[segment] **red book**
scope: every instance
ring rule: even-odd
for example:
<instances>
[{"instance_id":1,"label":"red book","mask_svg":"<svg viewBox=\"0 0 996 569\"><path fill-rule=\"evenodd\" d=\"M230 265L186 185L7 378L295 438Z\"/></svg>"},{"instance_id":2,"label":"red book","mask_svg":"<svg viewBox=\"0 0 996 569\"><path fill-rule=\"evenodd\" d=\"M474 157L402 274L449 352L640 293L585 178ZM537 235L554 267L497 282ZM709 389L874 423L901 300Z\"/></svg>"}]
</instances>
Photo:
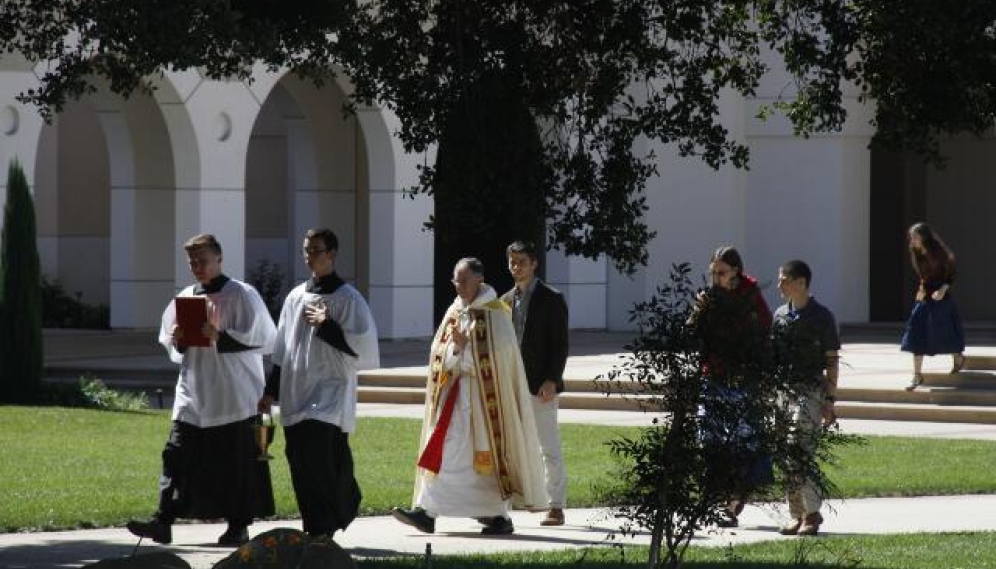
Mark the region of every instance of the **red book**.
<instances>
[{"instance_id":1,"label":"red book","mask_svg":"<svg viewBox=\"0 0 996 569\"><path fill-rule=\"evenodd\" d=\"M176 322L182 331L182 338L178 343L182 346L192 346L205 347L210 346L210 339L201 333L202 328L207 321L207 298L202 296L193 297L175 297Z\"/></svg>"}]
</instances>

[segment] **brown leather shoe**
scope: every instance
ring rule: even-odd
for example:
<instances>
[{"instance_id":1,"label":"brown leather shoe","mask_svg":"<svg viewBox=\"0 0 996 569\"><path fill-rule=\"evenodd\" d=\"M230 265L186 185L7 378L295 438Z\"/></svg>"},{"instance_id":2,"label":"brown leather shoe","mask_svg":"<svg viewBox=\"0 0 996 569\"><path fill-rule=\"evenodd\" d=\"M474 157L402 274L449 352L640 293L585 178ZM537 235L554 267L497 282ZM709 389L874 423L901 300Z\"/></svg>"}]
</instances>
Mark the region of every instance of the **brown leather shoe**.
<instances>
[{"instance_id":1,"label":"brown leather shoe","mask_svg":"<svg viewBox=\"0 0 996 569\"><path fill-rule=\"evenodd\" d=\"M541 521L541 526L559 526L564 525L565 521L563 510L559 508L551 508L548 512L544 520Z\"/></svg>"},{"instance_id":2,"label":"brown leather shoe","mask_svg":"<svg viewBox=\"0 0 996 569\"><path fill-rule=\"evenodd\" d=\"M783 526L778 530L781 535L795 535L798 533L799 529L803 522L803 519L794 519L793 521Z\"/></svg>"},{"instance_id":3,"label":"brown leather shoe","mask_svg":"<svg viewBox=\"0 0 996 569\"><path fill-rule=\"evenodd\" d=\"M797 535L808 536L813 536L817 535L820 526L824 520L819 512L813 512L815 513L808 514L803 518L802 523L798 529Z\"/></svg>"}]
</instances>

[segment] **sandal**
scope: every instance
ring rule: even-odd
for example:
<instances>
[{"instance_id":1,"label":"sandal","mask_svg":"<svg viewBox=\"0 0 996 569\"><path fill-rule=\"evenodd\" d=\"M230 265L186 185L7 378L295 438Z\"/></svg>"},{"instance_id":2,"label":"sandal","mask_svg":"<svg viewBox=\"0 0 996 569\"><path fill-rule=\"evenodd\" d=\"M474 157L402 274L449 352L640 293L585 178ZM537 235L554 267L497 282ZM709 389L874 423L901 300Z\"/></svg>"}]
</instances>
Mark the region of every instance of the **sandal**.
<instances>
[{"instance_id":1,"label":"sandal","mask_svg":"<svg viewBox=\"0 0 996 569\"><path fill-rule=\"evenodd\" d=\"M914 374L914 375L910 383L905 389L907 391L913 391L923 383L923 378L921 374Z\"/></svg>"},{"instance_id":2,"label":"sandal","mask_svg":"<svg viewBox=\"0 0 996 569\"><path fill-rule=\"evenodd\" d=\"M952 367L950 373L953 374L961 372L964 368L966 363L966 359L964 355L960 354L955 354L953 357L953 362Z\"/></svg>"}]
</instances>

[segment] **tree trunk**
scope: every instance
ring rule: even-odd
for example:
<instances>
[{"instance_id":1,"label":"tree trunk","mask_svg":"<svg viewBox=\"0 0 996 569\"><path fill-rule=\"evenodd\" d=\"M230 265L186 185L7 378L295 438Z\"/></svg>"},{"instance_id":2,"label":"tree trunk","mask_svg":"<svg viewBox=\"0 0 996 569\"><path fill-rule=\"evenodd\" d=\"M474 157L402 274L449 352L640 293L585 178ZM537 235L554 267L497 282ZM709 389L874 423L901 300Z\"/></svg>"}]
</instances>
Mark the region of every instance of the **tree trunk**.
<instances>
[{"instance_id":1,"label":"tree trunk","mask_svg":"<svg viewBox=\"0 0 996 569\"><path fill-rule=\"evenodd\" d=\"M534 241L542 252L546 216L545 187L549 179L541 162L542 146L534 119L516 92L513 80L493 74L468 87L465 95L450 111L438 151L432 184L435 204L433 227L434 234L435 320L439 321L454 298L454 289L450 282L454 265L460 258L470 256L479 258L485 266L485 279L500 294L512 286L505 255L505 246L517 239Z\"/></svg>"}]
</instances>

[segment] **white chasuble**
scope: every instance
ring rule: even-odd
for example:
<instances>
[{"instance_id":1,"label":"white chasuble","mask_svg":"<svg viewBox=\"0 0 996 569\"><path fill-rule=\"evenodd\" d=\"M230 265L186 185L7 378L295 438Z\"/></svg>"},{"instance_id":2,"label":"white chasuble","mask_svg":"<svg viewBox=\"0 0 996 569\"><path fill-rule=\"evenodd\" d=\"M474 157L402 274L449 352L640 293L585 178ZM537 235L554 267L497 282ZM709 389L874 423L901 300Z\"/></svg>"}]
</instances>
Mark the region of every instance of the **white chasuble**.
<instances>
[{"instance_id":1,"label":"white chasuble","mask_svg":"<svg viewBox=\"0 0 996 569\"><path fill-rule=\"evenodd\" d=\"M468 307L459 297L448 310L435 336L432 347L420 452L424 452L440 418L451 389L458 389L442 448L442 458L438 473L424 467L417 470L414 503L436 516L481 517L505 515L511 501L516 506L537 510L548 509L544 473L528 387L512 323L506 307L498 300L491 286L483 285L480 294ZM471 338L464 349L456 356L449 328L454 324Z\"/></svg>"}]
</instances>

